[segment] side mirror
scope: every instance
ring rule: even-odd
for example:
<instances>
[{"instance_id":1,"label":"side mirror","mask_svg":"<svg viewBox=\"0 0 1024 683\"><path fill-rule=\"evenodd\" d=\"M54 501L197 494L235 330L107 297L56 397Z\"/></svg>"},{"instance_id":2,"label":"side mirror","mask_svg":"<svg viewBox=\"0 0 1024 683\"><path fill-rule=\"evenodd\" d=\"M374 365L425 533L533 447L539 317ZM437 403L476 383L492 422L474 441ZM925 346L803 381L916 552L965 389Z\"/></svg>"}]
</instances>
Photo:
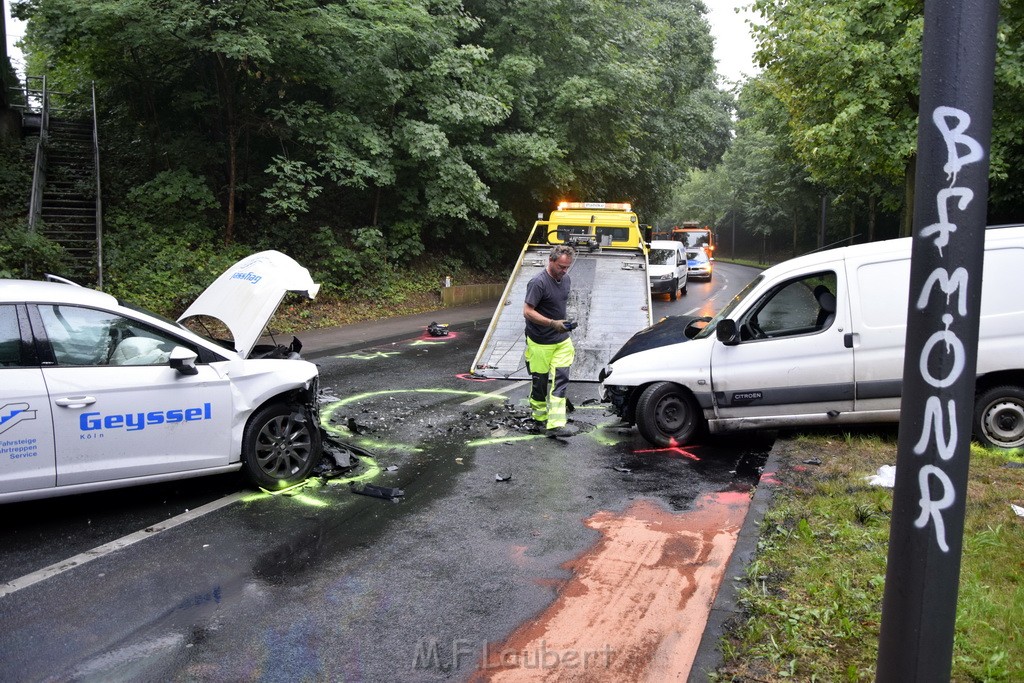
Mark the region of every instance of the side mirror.
<instances>
[{"instance_id":1,"label":"side mirror","mask_svg":"<svg viewBox=\"0 0 1024 683\"><path fill-rule=\"evenodd\" d=\"M715 329L717 340L726 345L735 345L739 343L739 338L738 329L735 321L730 319L724 319L719 321Z\"/></svg>"},{"instance_id":2,"label":"side mirror","mask_svg":"<svg viewBox=\"0 0 1024 683\"><path fill-rule=\"evenodd\" d=\"M176 346L171 350L169 361L169 366L183 375L194 375L198 374L198 369L194 366L197 359L197 354L189 349L180 346Z\"/></svg>"}]
</instances>

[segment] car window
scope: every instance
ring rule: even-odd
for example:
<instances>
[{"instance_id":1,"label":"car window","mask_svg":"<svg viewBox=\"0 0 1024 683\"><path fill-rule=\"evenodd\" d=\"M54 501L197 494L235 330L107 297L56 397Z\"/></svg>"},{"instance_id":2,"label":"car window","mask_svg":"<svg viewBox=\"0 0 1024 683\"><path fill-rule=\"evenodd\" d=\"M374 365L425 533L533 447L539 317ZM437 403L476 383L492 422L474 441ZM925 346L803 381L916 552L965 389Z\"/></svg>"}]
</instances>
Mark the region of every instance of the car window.
<instances>
[{"instance_id":1,"label":"car window","mask_svg":"<svg viewBox=\"0 0 1024 683\"><path fill-rule=\"evenodd\" d=\"M824 323L828 315L835 313L836 276L833 272L818 273L788 282L771 292L764 302L754 308L755 314L748 319L752 326L746 327L758 333L754 337L776 337L810 333L824 329ZM828 291L831 297L831 311L823 310L818 294L823 288Z\"/></svg>"},{"instance_id":2,"label":"car window","mask_svg":"<svg viewBox=\"0 0 1024 683\"><path fill-rule=\"evenodd\" d=\"M18 367L22 365L20 331L15 306L11 305L0 305L0 368L7 367Z\"/></svg>"},{"instance_id":3,"label":"car window","mask_svg":"<svg viewBox=\"0 0 1024 683\"><path fill-rule=\"evenodd\" d=\"M110 312L74 306L52 305L39 305L39 312L56 361L60 365L84 366L105 365L162 365L169 361L170 352L180 341L141 323Z\"/></svg>"}]
</instances>

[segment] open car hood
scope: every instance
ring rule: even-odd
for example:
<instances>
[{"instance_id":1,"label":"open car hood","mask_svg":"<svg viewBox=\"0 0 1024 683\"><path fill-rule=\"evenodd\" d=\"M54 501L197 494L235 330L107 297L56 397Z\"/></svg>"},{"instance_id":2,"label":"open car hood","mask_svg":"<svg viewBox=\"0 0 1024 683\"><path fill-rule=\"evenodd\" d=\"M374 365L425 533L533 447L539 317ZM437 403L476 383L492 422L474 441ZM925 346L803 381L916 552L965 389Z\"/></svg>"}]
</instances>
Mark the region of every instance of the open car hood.
<instances>
[{"instance_id":1,"label":"open car hood","mask_svg":"<svg viewBox=\"0 0 1024 683\"><path fill-rule=\"evenodd\" d=\"M234 340L235 351L244 357L248 356L287 292L296 292L313 300L321 286L313 281L308 270L286 255L277 251L270 250L254 254L239 261L228 269L204 291L178 319L180 323L190 317L202 315L216 318L226 325Z\"/></svg>"}]
</instances>

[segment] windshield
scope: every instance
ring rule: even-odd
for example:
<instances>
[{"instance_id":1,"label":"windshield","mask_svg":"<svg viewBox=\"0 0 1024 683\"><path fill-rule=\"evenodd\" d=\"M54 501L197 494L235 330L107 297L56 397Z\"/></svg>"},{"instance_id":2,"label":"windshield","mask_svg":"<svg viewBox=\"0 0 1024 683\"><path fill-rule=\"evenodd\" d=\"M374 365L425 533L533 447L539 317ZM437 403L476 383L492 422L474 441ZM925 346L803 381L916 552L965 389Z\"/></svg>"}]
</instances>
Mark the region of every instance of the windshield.
<instances>
[{"instance_id":1,"label":"windshield","mask_svg":"<svg viewBox=\"0 0 1024 683\"><path fill-rule=\"evenodd\" d=\"M676 233L678 240L683 242L686 247L698 247L705 246L710 244L710 231L704 230L698 230L696 231L681 231Z\"/></svg>"},{"instance_id":2,"label":"windshield","mask_svg":"<svg viewBox=\"0 0 1024 683\"><path fill-rule=\"evenodd\" d=\"M654 265L675 265L675 252L668 249L652 249L649 253L649 264Z\"/></svg>"},{"instance_id":3,"label":"windshield","mask_svg":"<svg viewBox=\"0 0 1024 683\"><path fill-rule=\"evenodd\" d=\"M748 296L751 291L761 283L764 275L760 274L749 283L723 308L717 313L714 316L700 332L693 337L696 339L701 339L713 335L715 328L720 320L728 318L733 310Z\"/></svg>"}]
</instances>

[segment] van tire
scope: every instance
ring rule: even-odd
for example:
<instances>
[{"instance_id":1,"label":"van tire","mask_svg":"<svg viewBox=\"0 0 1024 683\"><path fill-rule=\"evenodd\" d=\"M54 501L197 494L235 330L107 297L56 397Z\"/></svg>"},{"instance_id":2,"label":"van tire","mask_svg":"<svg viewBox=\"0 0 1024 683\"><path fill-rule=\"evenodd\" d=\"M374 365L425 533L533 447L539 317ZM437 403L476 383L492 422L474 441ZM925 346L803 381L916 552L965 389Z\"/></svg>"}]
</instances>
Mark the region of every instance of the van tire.
<instances>
[{"instance_id":1,"label":"van tire","mask_svg":"<svg viewBox=\"0 0 1024 683\"><path fill-rule=\"evenodd\" d=\"M685 281L682 287L681 286L680 292L683 296L687 294L687 285Z\"/></svg>"},{"instance_id":2,"label":"van tire","mask_svg":"<svg viewBox=\"0 0 1024 683\"><path fill-rule=\"evenodd\" d=\"M993 387L981 393L976 399L974 417L975 438L984 446L1003 449L1024 448L1024 389L1010 385Z\"/></svg>"},{"instance_id":3,"label":"van tire","mask_svg":"<svg viewBox=\"0 0 1024 683\"><path fill-rule=\"evenodd\" d=\"M301 482L308 477L319 462L322 454L322 445L318 426L305 407L286 403L275 403L262 407L249 421L244 432L242 457L245 471L250 480L258 486L270 489Z\"/></svg>"},{"instance_id":4,"label":"van tire","mask_svg":"<svg viewBox=\"0 0 1024 683\"><path fill-rule=\"evenodd\" d=\"M668 382L659 382L646 387L638 399L635 414L637 427L641 435L652 444L663 447L669 446L684 445L693 441L700 429L703 419L698 406L690 394L678 385Z\"/></svg>"},{"instance_id":5,"label":"van tire","mask_svg":"<svg viewBox=\"0 0 1024 683\"><path fill-rule=\"evenodd\" d=\"M673 280L672 287L670 293L670 301L677 301L677 294L679 286L678 283L678 279Z\"/></svg>"}]
</instances>

